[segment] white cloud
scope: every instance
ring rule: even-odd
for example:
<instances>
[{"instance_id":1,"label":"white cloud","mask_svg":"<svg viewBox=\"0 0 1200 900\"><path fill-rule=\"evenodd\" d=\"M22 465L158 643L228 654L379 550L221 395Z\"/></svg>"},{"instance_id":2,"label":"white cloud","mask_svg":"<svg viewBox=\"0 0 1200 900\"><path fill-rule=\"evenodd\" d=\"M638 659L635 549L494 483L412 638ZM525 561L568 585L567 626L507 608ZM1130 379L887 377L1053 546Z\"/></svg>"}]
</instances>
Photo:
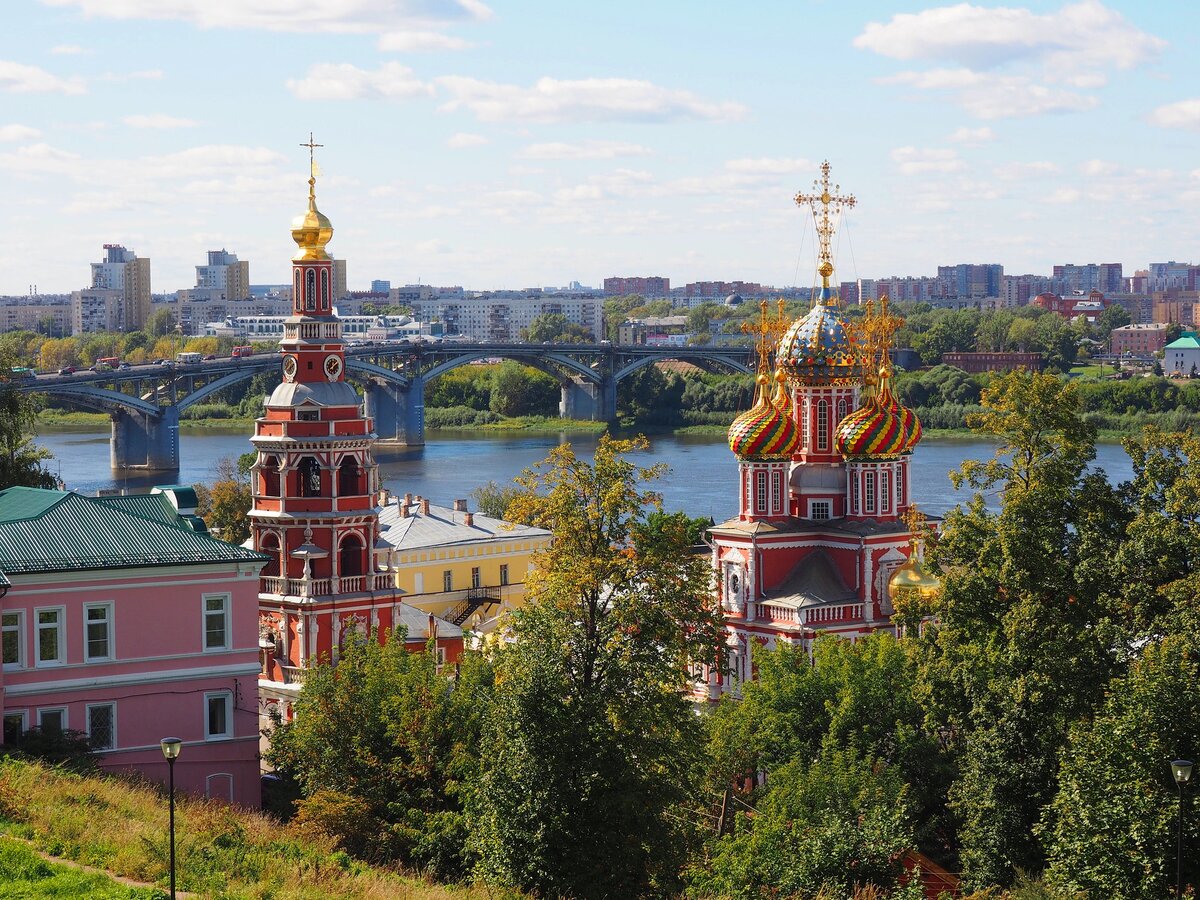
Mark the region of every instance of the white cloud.
<instances>
[{"instance_id":1,"label":"white cloud","mask_svg":"<svg viewBox=\"0 0 1200 900\"><path fill-rule=\"evenodd\" d=\"M38 129L16 123L7 125L0 125L0 142L14 142L26 140L30 140L40 137L41 133Z\"/></svg>"},{"instance_id":2,"label":"white cloud","mask_svg":"<svg viewBox=\"0 0 1200 900\"><path fill-rule=\"evenodd\" d=\"M1153 110L1148 117L1150 123L1161 127L1172 128L1200 129L1200 99L1190 99L1160 106Z\"/></svg>"},{"instance_id":3,"label":"white cloud","mask_svg":"<svg viewBox=\"0 0 1200 900\"><path fill-rule=\"evenodd\" d=\"M379 50L386 52L412 52L454 50L465 50L475 45L461 38L431 31L395 31L381 35L378 44Z\"/></svg>"},{"instance_id":4,"label":"white cloud","mask_svg":"<svg viewBox=\"0 0 1200 900\"><path fill-rule=\"evenodd\" d=\"M775 175L814 171L817 165L809 160L801 158L742 158L728 161L724 165L728 171L753 174Z\"/></svg>"},{"instance_id":5,"label":"white cloud","mask_svg":"<svg viewBox=\"0 0 1200 900\"><path fill-rule=\"evenodd\" d=\"M423 255L433 255L452 253L454 249L442 241L435 239L415 243L414 248L415 251Z\"/></svg>"},{"instance_id":6,"label":"white cloud","mask_svg":"<svg viewBox=\"0 0 1200 900\"><path fill-rule=\"evenodd\" d=\"M1167 42L1137 28L1098 0L1083 0L1042 16L1025 8L976 6L966 3L929 9L913 14L895 14L888 23L870 22L854 41L854 46L899 60L928 60L942 65L926 71L900 73L881 82L907 85L923 90L944 90L970 114L986 119L1077 111L1093 108L1099 102L1095 96L1078 92L1105 86L1110 69L1127 70L1157 59ZM944 67L946 62L957 63L959 68Z\"/></svg>"},{"instance_id":7,"label":"white cloud","mask_svg":"<svg viewBox=\"0 0 1200 900\"><path fill-rule=\"evenodd\" d=\"M489 139L483 135L463 132L458 132L453 135L447 140L446 145L451 148L460 149L485 145L489 143Z\"/></svg>"},{"instance_id":8,"label":"white cloud","mask_svg":"<svg viewBox=\"0 0 1200 900\"><path fill-rule=\"evenodd\" d=\"M1112 175L1117 173L1119 166L1115 163L1098 159L1093 159L1084 162L1080 167L1081 173L1089 177L1099 177Z\"/></svg>"},{"instance_id":9,"label":"white cloud","mask_svg":"<svg viewBox=\"0 0 1200 900\"><path fill-rule=\"evenodd\" d=\"M638 144L627 142L599 140L590 140L575 143L557 142L540 143L527 146L519 154L522 158L548 160L573 160L606 159L629 156L645 156L653 154L650 149Z\"/></svg>"},{"instance_id":10,"label":"white cloud","mask_svg":"<svg viewBox=\"0 0 1200 900\"><path fill-rule=\"evenodd\" d=\"M1167 42L1133 26L1124 17L1095 0L1084 0L1043 16L1024 8L975 6L967 3L928 9L914 14L895 14L888 23L870 22L853 42L854 46L896 59L950 59L971 68L989 68L1006 63L1034 59L1044 61L1053 71L1076 75L1080 70L1110 67L1128 69L1156 58Z\"/></svg>"},{"instance_id":11,"label":"white cloud","mask_svg":"<svg viewBox=\"0 0 1200 900\"><path fill-rule=\"evenodd\" d=\"M1065 204L1077 202L1082 196L1079 190L1071 188L1059 188L1049 195L1046 199L1047 202L1057 204Z\"/></svg>"},{"instance_id":12,"label":"white cloud","mask_svg":"<svg viewBox=\"0 0 1200 900\"><path fill-rule=\"evenodd\" d=\"M706 101L685 90L666 88L641 80L615 78L595 78L575 80L562 80L544 77L529 87L488 81L462 76L447 76L437 79L437 85L452 97L442 105L445 110L469 109L482 121L517 121L547 123L577 121L624 121L659 122L686 119L725 121L742 117L746 109L738 103Z\"/></svg>"},{"instance_id":13,"label":"white cloud","mask_svg":"<svg viewBox=\"0 0 1200 900\"><path fill-rule=\"evenodd\" d=\"M50 52L56 55L74 55L83 54L89 52L79 45L61 44L53 47Z\"/></svg>"},{"instance_id":14,"label":"white cloud","mask_svg":"<svg viewBox=\"0 0 1200 900\"><path fill-rule=\"evenodd\" d=\"M935 69L922 72L904 72L881 79L880 83L906 85L925 90L953 90L956 101L969 113L981 119L994 119L1088 110L1099 104L1097 98L1068 90L1048 87L1024 76L1007 76L975 72L968 69Z\"/></svg>"},{"instance_id":15,"label":"white cloud","mask_svg":"<svg viewBox=\"0 0 1200 900\"><path fill-rule=\"evenodd\" d=\"M1011 162L995 167L994 174L999 178L1009 180L1022 180L1037 177L1042 177L1060 172L1060 167L1051 161L1032 161L1030 162Z\"/></svg>"},{"instance_id":16,"label":"white cloud","mask_svg":"<svg viewBox=\"0 0 1200 900\"><path fill-rule=\"evenodd\" d=\"M349 64L318 64L311 66L306 76L301 79L289 79L285 84L299 98L308 100L403 99L432 94L431 86L415 78L411 69L395 62L388 62L375 71L368 71Z\"/></svg>"},{"instance_id":17,"label":"white cloud","mask_svg":"<svg viewBox=\"0 0 1200 900\"><path fill-rule=\"evenodd\" d=\"M175 117L164 114L133 114L122 118L122 122L126 125L134 128L155 129L169 129L195 127L198 123L191 119Z\"/></svg>"},{"instance_id":18,"label":"white cloud","mask_svg":"<svg viewBox=\"0 0 1200 900\"><path fill-rule=\"evenodd\" d=\"M87 16L96 18L178 20L203 28L250 28L291 32L343 33L382 33L404 30L414 24L490 19L491 10L479 0L292 0L284 4L276 0L95 0L42 0L46 5L76 8Z\"/></svg>"},{"instance_id":19,"label":"white cloud","mask_svg":"<svg viewBox=\"0 0 1200 900\"><path fill-rule=\"evenodd\" d=\"M14 93L57 92L68 94L82 94L87 90L83 79L77 77L67 78L60 78L38 67L0 60L0 90Z\"/></svg>"},{"instance_id":20,"label":"white cloud","mask_svg":"<svg viewBox=\"0 0 1200 900\"><path fill-rule=\"evenodd\" d=\"M996 133L989 127L985 126L977 128L964 127L957 129L948 136L948 140L968 146L977 146L996 139Z\"/></svg>"},{"instance_id":21,"label":"white cloud","mask_svg":"<svg viewBox=\"0 0 1200 900\"><path fill-rule=\"evenodd\" d=\"M932 148L926 149L906 146L893 149L891 155L893 160L897 165L901 174L908 175L931 173L949 173L961 171L965 168L965 164L958 156L956 150Z\"/></svg>"},{"instance_id":22,"label":"white cloud","mask_svg":"<svg viewBox=\"0 0 1200 900\"><path fill-rule=\"evenodd\" d=\"M554 199L559 202L572 203L589 200L600 200L603 196L603 192L598 186L590 184L584 184L568 188L560 189L555 192Z\"/></svg>"},{"instance_id":23,"label":"white cloud","mask_svg":"<svg viewBox=\"0 0 1200 900\"><path fill-rule=\"evenodd\" d=\"M161 69L148 69L146 70L137 70L129 72L106 72L96 77L100 80L110 82L121 83L139 80L157 80L162 78L164 74Z\"/></svg>"}]
</instances>

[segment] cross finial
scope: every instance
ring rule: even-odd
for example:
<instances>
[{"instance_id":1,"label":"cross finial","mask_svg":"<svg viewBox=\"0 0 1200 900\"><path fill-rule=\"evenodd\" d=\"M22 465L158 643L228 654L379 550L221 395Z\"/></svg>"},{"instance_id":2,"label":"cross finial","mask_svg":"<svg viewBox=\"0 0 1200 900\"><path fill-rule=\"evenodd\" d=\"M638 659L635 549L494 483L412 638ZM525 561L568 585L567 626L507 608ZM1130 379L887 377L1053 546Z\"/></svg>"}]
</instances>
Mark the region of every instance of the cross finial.
<instances>
[{"instance_id":1,"label":"cross finial","mask_svg":"<svg viewBox=\"0 0 1200 900\"><path fill-rule=\"evenodd\" d=\"M901 518L905 523L909 530L911 539L914 543L923 539L927 530L925 514L921 512L915 504L910 504Z\"/></svg>"},{"instance_id":2,"label":"cross finial","mask_svg":"<svg viewBox=\"0 0 1200 900\"><path fill-rule=\"evenodd\" d=\"M300 146L309 148L310 154L310 177L315 178L316 173L315 166L314 149L325 146L314 142L313 133L310 132L309 142L301 143Z\"/></svg>"},{"instance_id":3,"label":"cross finial","mask_svg":"<svg viewBox=\"0 0 1200 900\"><path fill-rule=\"evenodd\" d=\"M758 322L746 321L740 325L742 333L754 335L755 345L761 371L767 371L769 364L769 358L776 344L786 327L783 302L781 298L775 317L770 314L768 301L764 300L760 302L760 313Z\"/></svg>"},{"instance_id":4,"label":"cross finial","mask_svg":"<svg viewBox=\"0 0 1200 900\"><path fill-rule=\"evenodd\" d=\"M829 287L829 278L833 272L831 245L834 226L831 220L831 214L835 215L856 205L856 199L853 194L840 195L840 184L830 184L830 164L826 159L820 167L821 177L813 182L815 193L807 194L803 192L797 193L794 199L798 206L808 205L818 221L816 227L820 243L818 271L823 280L823 287ZM817 206L818 202L822 206L818 212Z\"/></svg>"}]
</instances>

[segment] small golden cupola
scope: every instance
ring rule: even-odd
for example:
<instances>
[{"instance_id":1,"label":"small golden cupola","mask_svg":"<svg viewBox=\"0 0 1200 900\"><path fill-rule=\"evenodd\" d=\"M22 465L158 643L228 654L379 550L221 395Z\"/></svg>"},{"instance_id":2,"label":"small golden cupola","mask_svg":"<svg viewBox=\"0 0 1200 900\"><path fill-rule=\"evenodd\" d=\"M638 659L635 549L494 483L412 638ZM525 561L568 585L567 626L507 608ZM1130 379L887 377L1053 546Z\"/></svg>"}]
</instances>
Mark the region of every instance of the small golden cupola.
<instances>
[{"instance_id":1,"label":"small golden cupola","mask_svg":"<svg viewBox=\"0 0 1200 900\"><path fill-rule=\"evenodd\" d=\"M306 212L293 219L291 234L299 249L293 260L297 261L330 259L325 249L333 235L333 227L330 221L317 207L315 197L315 182L319 169L312 156L313 148L323 146L313 143L311 135L308 146L310 150L310 171L308 205Z\"/></svg>"},{"instance_id":2,"label":"small golden cupola","mask_svg":"<svg viewBox=\"0 0 1200 900\"><path fill-rule=\"evenodd\" d=\"M929 571L924 561L924 546L925 516L914 506L910 506L904 518L910 529L910 550L908 558L905 563L895 570L888 580L889 595L895 608L900 611L913 600L926 602L934 597L941 588L940 580Z\"/></svg>"}]
</instances>

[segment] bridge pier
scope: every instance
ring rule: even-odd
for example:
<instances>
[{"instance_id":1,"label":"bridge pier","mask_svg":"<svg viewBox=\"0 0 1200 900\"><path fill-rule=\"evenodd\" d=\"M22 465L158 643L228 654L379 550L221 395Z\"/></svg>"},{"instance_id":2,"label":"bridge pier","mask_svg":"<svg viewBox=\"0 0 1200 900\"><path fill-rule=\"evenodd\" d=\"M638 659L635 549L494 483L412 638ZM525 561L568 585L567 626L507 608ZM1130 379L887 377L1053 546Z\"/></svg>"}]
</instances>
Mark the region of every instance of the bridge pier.
<instances>
[{"instance_id":1,"label":"bridge pier","mask_svg":"<svg viewBox=\"0 0 1200 900\"><path fill-rule=\"evenodd\" d=\"M384 446L421 446L425 445L424 420L424 378L414 375L406 388L374 380L369 381L364 392L365 414L373 419L378 444Z\"/></svg>"},{"instance_id":2,"label":"bridge pier","mask_svg":"<svg viewBox=\"0 0 1200 900\"><path fill-rule=\"evenodd\" d=\"M599 384L589 381L572 379L562 385L560 404L560 418L609 422L616 417L616 381L609 375Z\"/></svg>"},{"instance_id":3,"label":"bridge pier","mask_svg":"<svg viewBox=\"0 0 1200 900\"><path fill-rule=\"evenodd\" d=\"M156 416L137 410L119 409L112 413L110 459L112 471L176 471L179 467L179 408L173 405L161 408Z\"/></svg>"}]
</instances>

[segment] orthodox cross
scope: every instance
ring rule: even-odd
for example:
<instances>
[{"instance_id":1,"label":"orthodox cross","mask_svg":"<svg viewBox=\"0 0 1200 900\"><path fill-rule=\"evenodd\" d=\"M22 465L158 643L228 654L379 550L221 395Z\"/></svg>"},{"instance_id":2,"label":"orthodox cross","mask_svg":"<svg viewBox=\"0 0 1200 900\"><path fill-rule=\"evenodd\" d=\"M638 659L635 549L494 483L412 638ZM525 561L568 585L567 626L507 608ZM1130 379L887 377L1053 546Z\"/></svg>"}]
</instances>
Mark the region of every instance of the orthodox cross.
<instances>
[{"instance_id":1,"label":"orthodox cross","mask_svg":"<svg viewBox=\"0 0 1200 900\"><path fill-rule=\"evenodd\" d=\"M308 148L310 152L310 177L314 179L317 175L314 154L315 147L316 148L325 146L314 142L313 134L310 130L310 137L308 142L299 145Z\"/></svg>"},{"instance_id":2,"label":"orthodox cross","mask_svg":"<svg viewBox=\"0 0 1200 900\"><path fill-rule=\"evenodd\" d=\"M830 164L825 160L820 167L821 178L814 181L814 191L819 189L819 193L797 193L794 199L795 203L800 206L808 205L818 221L816 227L820 243L818 273L826 280L833 272L831 241L834 225L831 219L831 213L835 215L856 205L856 198L852 194L840 195L840 185L836 184L830 185ZM818 214L817 203L822 205Z\"/></svg>"},{"instance_id":3,"label":"orthodox cross","mask_svg":"<svg viewBox=\"0 0 1200 900\"><path fill-rule=\"evenodd\" d=\"M859 319L849 319L845 322L843 327L850 344L864 369L869 369L871 352L870 339L872 323L874 316L874 301L868 299L864 304L864 315Z\"/></svg>"},{"instance_id":4,"label":"orthodox cross","mask_svg":"<svg viewBox=\"0 0 1200 900\"><path fill-rule=\"evenodd\" d=\"M764 300L760 304L760 315L757 323L749 321L743 322L740 327L743 333L754 335L755 346L758 357L760 371L766 371L770 352L775 342L779 327L778 319L774 318L770 315L768 301ZM782 299L780 305L779 316L782 317Z\"/></svg>"},{"instance_id":5,"label":"orthodox cross","mask_svg":"<svg viewBox=\"0 0 1200 900\"><path fill-rule=\"evenodd\" d=\"M921 512L915 504L910 504L901 518L905 523L910 533L911 538L915 542L923 539L928 530L926 524L927 517Z\"/></svg>"},{"instance_id":6,"label":"orthodox cross","mask_svg":"<svg viewBox=\"0 0 1200 900\"><path fill-rule=\"evenodd\" d=\"M886 294L880 298L880 307L877 315L872 315L870 309L864 323L868 336L870 346L868 351L874 358L875 365L882 366L887 358L888 352L891 346L893 336L905 322L902 317L889 312L889 300Z\"/></svg>"}]
</instances>

